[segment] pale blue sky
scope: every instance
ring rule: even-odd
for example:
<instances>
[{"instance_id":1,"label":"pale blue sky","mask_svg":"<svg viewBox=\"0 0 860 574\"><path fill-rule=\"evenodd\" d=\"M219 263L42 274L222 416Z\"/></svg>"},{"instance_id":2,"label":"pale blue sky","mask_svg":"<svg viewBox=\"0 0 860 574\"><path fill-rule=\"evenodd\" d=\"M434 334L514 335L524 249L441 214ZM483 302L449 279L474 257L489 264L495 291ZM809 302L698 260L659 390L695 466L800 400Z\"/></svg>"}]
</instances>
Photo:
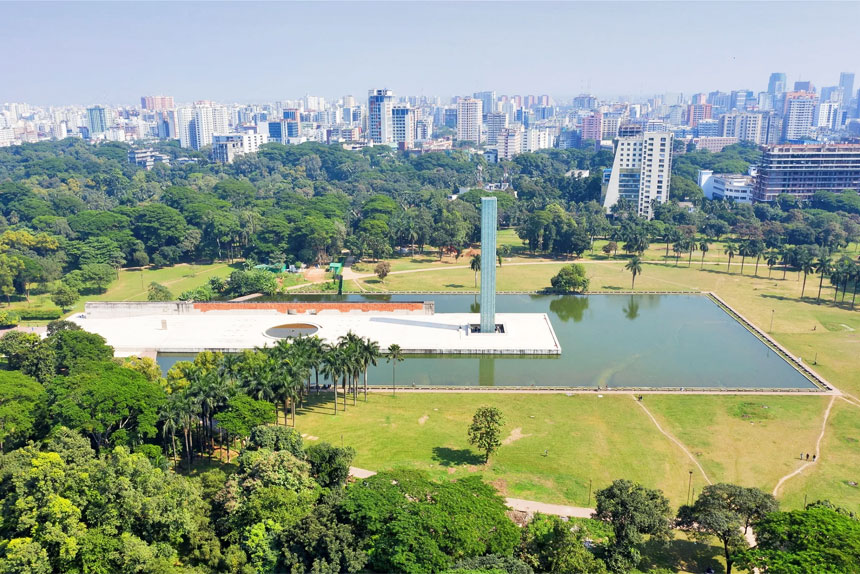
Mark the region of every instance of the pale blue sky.
<instances>
[{"instance_id":1,"label":"pale blue sky","mask_svg":"<svg viewBox=\"0 0 860 574\"><path fill-rule=\"evenodd\" d=\"M579 2L454 2L180 3L138 2L92 3L0 2L0 49L0 100L45 104L136 103L140 95L165 93L185 102L200 99L243 102L296 98L308 93L330 97L352 94L363 100L369 88L389 87L399 95L453 95L494 88L498 93L547 93L560 98L587 91L602 95L649 95L655 93L765 88L770 71L787 72L790 81L808 79L818 86L838 84L839 71L857 72L860 88L860 3L790 2L609 2L593 3Z\"/></svg>"}]
</instances>

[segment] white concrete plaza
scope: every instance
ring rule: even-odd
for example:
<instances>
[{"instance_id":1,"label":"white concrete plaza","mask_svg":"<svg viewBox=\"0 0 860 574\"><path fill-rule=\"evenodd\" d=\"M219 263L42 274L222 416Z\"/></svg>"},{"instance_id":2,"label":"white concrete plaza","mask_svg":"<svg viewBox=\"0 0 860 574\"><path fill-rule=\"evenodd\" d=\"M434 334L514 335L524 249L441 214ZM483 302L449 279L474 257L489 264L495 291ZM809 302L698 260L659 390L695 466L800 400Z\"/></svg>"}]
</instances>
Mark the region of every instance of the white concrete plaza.
<instances>
[{"instance_id":1,"label":"white concrete plaza","mask_svg":"<svg viewBox=\"0 0 860 574\"><path fill-rule=\"evenodd\" d=\"M70 319L86 330L102 335L115 350L117 356L148 355L159 352L194 353L206 350L229 352L275 344L278 339L267 335L267 329L289 324L310 324L318 328L316 335L327 342L333 342L350 331L378 342L382 350L396 342L405 353L500 354L560 354L561 349L546 313L496 314L496 323L504 326L504 334L469 333L465 326L479 323L479 315L466 313L416 314L383 312L298 314L258 311L233 310L181 314L156 312L131 316L109 316L105 314L75 315Z\"/></svg>"}]
</instances>

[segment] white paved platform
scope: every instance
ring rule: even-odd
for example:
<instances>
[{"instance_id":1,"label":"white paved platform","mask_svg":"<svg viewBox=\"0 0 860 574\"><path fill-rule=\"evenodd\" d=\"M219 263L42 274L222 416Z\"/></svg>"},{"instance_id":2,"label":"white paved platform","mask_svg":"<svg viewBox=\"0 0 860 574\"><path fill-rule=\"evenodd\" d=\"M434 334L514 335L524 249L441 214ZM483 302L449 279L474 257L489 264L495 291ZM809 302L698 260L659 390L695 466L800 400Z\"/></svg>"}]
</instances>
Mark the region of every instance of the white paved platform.
<instances>
[{"instance_id":1,"label":"white paved platform","mask_svg":"<svg viewBox=\"0 0 860 574\"><path fill-rule=\"evenodd\" d=\"M406 353L449 354L560 354L561 348L546 314L496 314L496 322L505 326L505 334L467 333L466 325L479 323L479 314L442 313L433 315L385 313L327 313L315 315L287 315L275 312L230 310L188 314L154 314L115 317L76 315L69 318L86 330L102 335L115 350L118 356L138 355L142 353L163 352L189 353L210 350L232 352L273 344L278 340L265 334L269 328L291 323L311 324L319 328L316 335L329 343L350 331L378 342L382 350L396 342Z\"/></svg>"}]
</instances>

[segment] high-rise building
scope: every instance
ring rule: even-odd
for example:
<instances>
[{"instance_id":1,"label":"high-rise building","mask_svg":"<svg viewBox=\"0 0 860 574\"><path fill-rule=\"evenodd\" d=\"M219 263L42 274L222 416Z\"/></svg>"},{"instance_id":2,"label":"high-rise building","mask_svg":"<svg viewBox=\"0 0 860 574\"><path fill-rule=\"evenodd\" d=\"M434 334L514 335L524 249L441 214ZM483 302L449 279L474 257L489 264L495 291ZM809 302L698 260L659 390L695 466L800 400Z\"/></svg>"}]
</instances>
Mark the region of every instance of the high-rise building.
<instances>
[{"instance_id":1,"label":"high-rise building","mask_svg":"<svg viewBox=\"0 0 860 574\"><path fill-rule=\"evenodd\" d=\"M811 81L796 81L794 84L794 89L793 91L797 92L804 91L802 92L814 93L815 89Z\"/></svg>"},{"instance_id":2,"label":"high-rise building","mask_svg":"<svg viewBox=\"0 0 860 574\"><path fill-rule=\"evenodd\" d=\"M173 122L173 126L172 131L176 134L175 137L179 139L181 148L192 148L193 109L189 107L181 107L176 109L174 113L168 116L168 120Z\"/></svg>"},{"instance_id":3,"label":"high-rise building","mask_svg":"<svg viewBox=\"0 0 860 574\"><path fill-rule=\"evenodd\" d=\"M106 132L108 127L108 112L103 106L94 106L87 109L87 126L89 129L90 137Z\"/></svg>"},{"instance_id":4,"label":"high-rise building","mask_svg":"<svg viewBox=\"0 0 860 574\"><path fill-rule=\"evenodd\" d=\"M782 193L790 194L802 200L808 200L818 191L842 192L851 189L860 189L860 144L823 144L801 145L771 145L765 149L758 166L753 197L755 201L773 201Z\"/></svg>"},{"instance_id":5,"label":"high-rise building","mask_svg":"<svg viewBox=\"0 0 860 574\"><path fill-rule=\"evenodd\" d=\"M698 121L694 129L694 132L697 137L717 137L719 134L720 128L718 120L710 119L704 119Z\"/></svg>"},{"instance_id":6,"label":"high-rise building","mask_svg":"<svg viewBox=\"0 0 860 574\"><path fill-rule=\"evenodd\" d=\"M821 128L834 130L840 127L840 102L836 101L822 101L818 106L815 116L815 126Z\"/></svg>"},{"instance_id":7,"label":"high-rise building","mask_svg":"<svg viewBox=\"0 0 860 574\"><path fill-rule=\"evenodd\" d=\"M592 141L599 142L602 138L602 114L598 111L591 115L582 119L581 140L584 141Z\"/></svg>"},{"instance_id":8,"label":"high-rise building","mask_svg":"<svg viewBox=\"0 0 860 574\"><path fill-rule=\"evenodd\" d=\"M483 91L474 93L473 97L482 101L482 113L485 118L487 114L497 112L496 103L496 91Z\"/></svg>"},{"instance_id":9,"label":"high-rise building","mask_svg":"<svg viewBox=\"0 0 860 574\"><path fill-rule=\"evenodd\" d=\"M506 160L510 161L513 157L522 152L523 130L521 126L517 125L513 127L501 129L497 137L497 144L498 158L501 160Z\"/></svg>"},{"instance_id":10,"label":"high-rise building","mask_svg":"<svg viewBox=\"0 0 860 574\"><path fill-rule=\"evenodd\" d=\"M417 120L416 124L415 137L415 141L422 141L431 139L433 134L433 119L430 117L427 117Z\"/></svg>"},{"instance_id":11,"label":"high-rise building","mask_svg":"<svg viewBox=\"0 0 860 574\"><path fill-rule=\"evenodd\" d=\"M690 126L695 128L699 121L712 119L712 104L691 104L688 109L688 121Z\"/></svg>"},{"instance_id":12,"label":"high-rise building","mask_svg":"<svg viewBox=\"0 0 860 574\"><path fill-rule=\"evenodd\" d=\"M855 73L842 72L840 75L839 85L842 89L842 101L841 101L843 109L847 109L850 105L854 91L853 89L855 77Z\"/></svg>"},{"instance_id":13,"label":"high-rise building","mask_svg":"<svg viewBox=\"0 0 860 574\"><path fill-rule=\"evenodd\" d=\"M785 97L783 132L783 137L784 141L800 141L808 138L810 130L814 122L815 112L817 105L817 98L814 94L804 91L788 92Z\"/></svg>"},{"instance_id":14,"label":"high-rise building","mask_svg":"<svg viewBox=\"0 0 860 574\"><path fill-rule=\"evenodd\" d=\"M508 127L508 118L507 114L499 112L492 112L485 115L486 120L487 142L490 145L495 145L498 140L498 136L501 130Z\"/></svg>"},{"instance_id":15,"label":"high-rise building","mask_svg":"<svg viewBox=\"0 0 860 574\"><path fill-rule=\"evenodd\" d=\"M669 132L647 132L635 137L619 139L616 145L616 152L604 199L604 207L610 209L622 198L631 201L636 207L639 215L649 218L653 217L653 210L655 206L668 200L670 183L673 134Z\"/></svg>"},{"instance_id":16,"label":"high-rise building","mask_svg":"<svg viewBox=\"0 0 860 574\"><path fill-rule=\"evenodd\" d=\"M375 144L389 145L393 143L392 111L394 100L394 91L386 89L369 90L368 101L368 139Z\"/></svg>"},{"instance_id":17,"label":"high-rise building","mask_svg":"<svg viewBox=\"0 0 860 574\"><path fill-rule=\"evenodd\" d=\"M463 98L458 101L457 106L457 139L461 141L470 141L480 145L481 141L482 111L482 101L474 98Z\"/></svg>"},{"instance_id":18,"label":"high-rise building","mask_svg":"<svg viewBox=\"0 0 860 574\"><path fill-rule=\"evenodd\" d=\"M769 80L767 92L772 95L776 95L785 92L787 81L785 73L771 73Z\"/></svg>"},{"instance_id":19,"label":"high-rise building","mask_svg":"<svg viewBox=\"0 0 860 574\"><path fill-rule=\"evenodd\" d=\"M214 132L214 121L213 108L207 105L205 106L194 106L191 133L192 140L191 147L197 151L208 145L212 144Z\"/></svg>"},{"instance_id":20,"label":"high-rise building","mask_svg":"<svg viewBox=\"0 0 860 574\"><path fill-rule=\"evenodd\" d=\"M725 114L720 117L718 135L721 137L732 137L736 138L740 141L748 141L757 144L764 144L762 132L764 124L764 114L760 113L750 112L740 113L734 112L729 114Z\"/></svg>"},{"instance_id":21,"label":"high-rise building","mask_svg":"<svg viewBox=\"0 0 860 574\"><path fill-rule=\"evenodd\" d=\"M414 147L416 114L415 109L407 105L394 105L391 112L392 116L392 133L393 143L404 149L410 149Z\"/></svg>"},{"instance_id":22,"label":"high-rise building","mask_svg":"<svg viewBox=\"0 0 860 574\"><path fill-rule=\"evenodd\" d=\"M145 96L141 97L141 105L142 109L154 111L164 111L175 108L173 96L166 96L160 95L158 96Z\"/></svg>"},{"instance_id":23,"label":"high-rise building","mask_svg":"<svg viewBox=\"0 0 860 574\"><path fill-rule=\"evenodd\" d=\"M212 152L214 161L222 163L231 163L236 156L251 153L256 153L261 145L267 143L268 139L266 134L250 132L245 133L217 134L213 136L213 150Z\"/></svg>"}]
</instances>

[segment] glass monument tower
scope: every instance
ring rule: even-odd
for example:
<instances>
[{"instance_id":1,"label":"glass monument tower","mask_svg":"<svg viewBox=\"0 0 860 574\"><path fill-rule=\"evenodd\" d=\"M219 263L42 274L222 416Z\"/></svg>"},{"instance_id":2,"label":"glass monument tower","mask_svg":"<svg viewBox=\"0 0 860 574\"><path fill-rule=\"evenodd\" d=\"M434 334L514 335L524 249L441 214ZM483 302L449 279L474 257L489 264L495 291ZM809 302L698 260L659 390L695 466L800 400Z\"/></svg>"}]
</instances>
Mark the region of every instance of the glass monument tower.
<instances>
[{"instance_id":1,"label":"glass monument tower","mask_svg":"<svg viewBox=\"0 0 860 574\"><path fill-rule=\"evenodd\" d=\"M481 201L481 274L480 301L480 333L495 333L496 258L497 220L497 199L493 197L483 197Z\"/></svg>"}]
</instances>

